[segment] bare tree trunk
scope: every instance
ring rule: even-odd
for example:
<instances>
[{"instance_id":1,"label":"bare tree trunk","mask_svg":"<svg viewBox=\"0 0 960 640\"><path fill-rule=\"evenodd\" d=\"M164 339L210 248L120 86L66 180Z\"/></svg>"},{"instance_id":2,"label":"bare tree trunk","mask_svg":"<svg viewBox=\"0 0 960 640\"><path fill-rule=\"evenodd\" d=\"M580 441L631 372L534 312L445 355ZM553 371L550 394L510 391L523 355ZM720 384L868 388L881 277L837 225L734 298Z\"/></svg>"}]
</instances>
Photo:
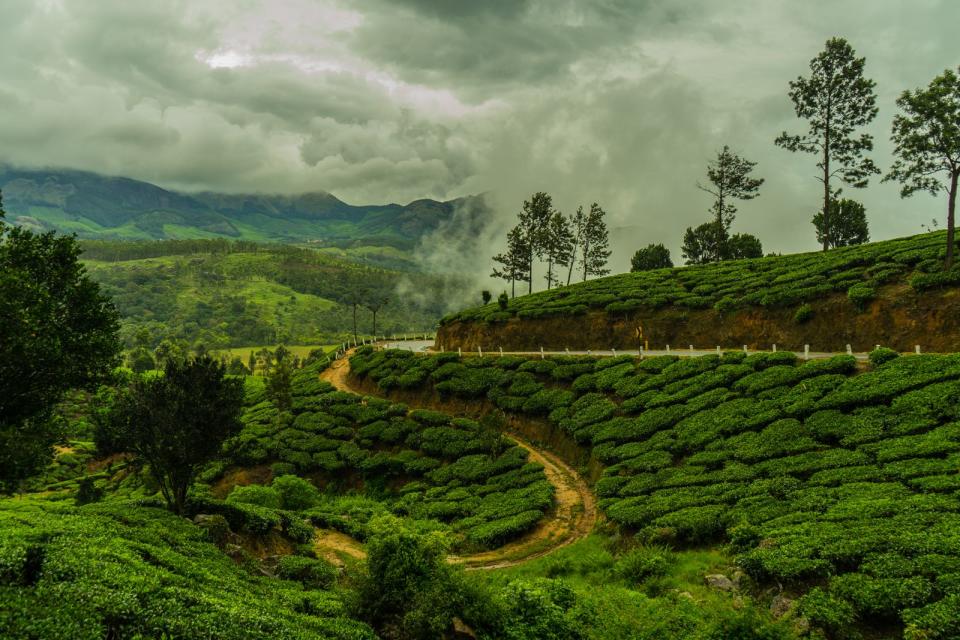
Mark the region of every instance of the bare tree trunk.
<instances>
[{"instance_id":1,"label":"bare tree trunk","mask_svg":"<svg viewBox=\"0 0 960 640\"><path fill-rule=\"evenodd\" d=\"M553 271L553 261L551 256L548 260L548 264L547 277L548 285L547 289L550 290L552 285Z\"/></svg>"},{"instance_id":2,"label":"bare tree trunk","mask_svg":"<svg viewBox=\"0 0 960 640\"><path fill-rule=\"evenodd\" d=\"M824 189L823 218L823 251L829 250L830 246L830 230L829 207L831 195L830 190L830 129L829 124L830 110L828 105L827 116L828 124L825 132L824 149L824 179L823 177Z\"/></svg>"},{"instance_id":3,"label":"bare tree trunk","mask_svg":"<svg viewBox=\"0 0 960 640\"><path fill-rule=\"evenodd\" d=\"M960 170L956 169L951 172L951 179L948 198L947 239L947 247L945 263L945 269L949 269L953 266L954 256L955 214L955 210L958 181L958 177L960 177Z\"/></svg>"}]
</instances>

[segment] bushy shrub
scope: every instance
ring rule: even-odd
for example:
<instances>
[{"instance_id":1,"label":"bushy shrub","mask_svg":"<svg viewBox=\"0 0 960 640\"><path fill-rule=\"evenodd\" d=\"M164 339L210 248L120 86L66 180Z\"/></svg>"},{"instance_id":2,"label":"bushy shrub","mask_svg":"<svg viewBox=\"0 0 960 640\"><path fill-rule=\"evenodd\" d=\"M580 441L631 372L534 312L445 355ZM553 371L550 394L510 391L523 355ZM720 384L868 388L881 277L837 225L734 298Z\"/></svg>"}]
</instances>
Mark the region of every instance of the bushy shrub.
<instances>
[{"instance_id":1,"label":"bushy shrub","mask_svg":"<svg viewBox=\"0 0 960 640\"><path fill-rule=\"evenodd\" d=\"M798 324L804 324L812 318L814 314L812 307L810 305L805 303L798 307L794 315L794 321Z\"/></svg>"},{"instance_id":2,"label":"bushy shrub","mask_svg":"<svg viewBox=\"0 0 960 640\"><path fill-rule=\"evenodd\" d=\"M864 309L867 303L875 297L876 293L875 289L867 283L856 283L847 290L847 297L854 306L859 309Z\"/></svg>"},{"instance_id":3,"label":"bushy shrub","mask_svg":"<svg viewBox=\"0 0 960 640\"><path fill-rule=\"evenodd\" d=\"M291 555L281 558L277 566L277 575L281 578L300 582L309 588L326 589L334 585L337 578L337 569L326 561L300 556Z\"/></svg>"},{"instance_id":4,"label":"bushy shrub","mask_svg":"<svg viewBox=\"0 0 960 640\"><path fill-rule=\"evenodd\" d=\"M672 553L665 548L653 547L639 547L631 550L619 558L614 565L614 571L620 578L633 585L639 585L651 578L666 575L674 560Z\"/></svg>"},{"instance_id":5,"label":"bushy shrub","mask_svg":"<svg viewBox=\"0 0 960 640\"><path fill-rule=\"evenodd\" d=\"M245 486L235 486L231 491L227 498L227 502L233 504L250 504L273 509L281 509L281 497L279 492L275 488L262 485L252 484Z\"/></svg>"},{"instance_id":6,"label":"bushy shrub","mask_svg":"<svg viewBox=\"0 0 960 640\"><path fill-rule=\"evenodd\" d=\"M874 366L878 366L884 363L899 357L899 353L892 349L884 347L880 347L870 352L868 357L870 361Z\"/></svg>"},{"instance_id":7,"label":"bushy shrub","mask_svg":"<svg viewBox=\"0 0 960 640\"><path fill-rule=\"evenodd\" d=\"M301 510L308 509L316 505L319 500L319 493L315 486L308 481L295 475L282 475L273 479L271 486L279 495L281 508L289 510Z\"/></svg>"}]
</instances>

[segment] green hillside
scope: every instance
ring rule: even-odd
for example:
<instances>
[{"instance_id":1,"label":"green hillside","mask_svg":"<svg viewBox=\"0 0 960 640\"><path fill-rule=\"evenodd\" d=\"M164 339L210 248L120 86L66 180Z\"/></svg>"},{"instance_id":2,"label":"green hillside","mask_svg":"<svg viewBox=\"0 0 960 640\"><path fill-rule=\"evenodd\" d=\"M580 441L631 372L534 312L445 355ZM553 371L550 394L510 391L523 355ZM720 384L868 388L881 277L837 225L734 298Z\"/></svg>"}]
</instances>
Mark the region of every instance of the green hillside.
<instances>
[{"instance_id":1,"label":"green hillside","mask_svg":"<svg viewBox=\"0 0 960 640\"><path fill-rule=\"evenodd\" d=\"M132 240L161 239L197 239L222 237L260 242L308 243L337 247L382 246L413 250L421 237L451 218L456 210L465 211L480 223L485 209L482 199L472 197L445 202L423 199L406 204L355 206L344 203L329 193L319 192L288 196L282 195L201 193L188 194L167 190L142 181L69 170L24 170L0 166L0 187L9 219L20 225L38 229L54 229L81 237Z\"/></svg>"},{"instance_id":2,"label":"green hillside","mask_svg":"<svg viewBox=\"0 0 960 640\"><path fill-rule=\"evenodd\" d=\"M442 324L464 321L502 322L513 318L530 319L581 315L594 310L615 314L675 309L683 310L712 309L725 313L747 308L793 308L833 294L846 294L855 305L863 305L876 296L878 286L905 282L916 290L960 283L960 268L942 273L942 260L945 253L945 231L904 238L816 252L622 274L513 298L504 311L495 303L462 311L443 317Z\"/></svg>"},{"instance_id":3,"label":"green hillside","mask_svg":"<svg viewBox=\"0 0 960 640\"><path fill-rule=\"evenodd\" d=\"M440 397L489 402L510 414L544 419L604 467L595 488L603 511L624 532L647 544L730 550L761 593L780 584L791 599L798 599L795 611L830 637L853 637L858 630L877 637L942 638L960 636L960 436L957 407L960 396L960 356L901 356L878 351L875 365L862 372L847 355L799 364L791 353L731 354L685 359L669 356L645 359L576 357L543 359L420 357L399 351L372 353L366 349L352 359L352 370L386 390L435 391Z\"/></svg>"},{"instance_id":4,"label":"green hillside","mask_svg":"<svg viewBox=\"0 0 960 640\"><path fill-rule=\"evenodd\" d=\"M306 249L217 241L130 243L87 241L83 260L92 278L99 282L123 316L122 336L131 347L138 333L145 329L150 349L166 337L191 345L202 344L209 349L280 343L307 344L340 342L352 333L354 294L364 303L379 297L389 300L377 317L377 333L432 332L436 319L445 311L445 291L458 285L454 279L379 267ZM371 312L361 305L357 313L359 334L370 335L373 329ZM400 283L409 283L412 289L429 294L408 299L395 293Z\"/></svg>"}]
</instances>

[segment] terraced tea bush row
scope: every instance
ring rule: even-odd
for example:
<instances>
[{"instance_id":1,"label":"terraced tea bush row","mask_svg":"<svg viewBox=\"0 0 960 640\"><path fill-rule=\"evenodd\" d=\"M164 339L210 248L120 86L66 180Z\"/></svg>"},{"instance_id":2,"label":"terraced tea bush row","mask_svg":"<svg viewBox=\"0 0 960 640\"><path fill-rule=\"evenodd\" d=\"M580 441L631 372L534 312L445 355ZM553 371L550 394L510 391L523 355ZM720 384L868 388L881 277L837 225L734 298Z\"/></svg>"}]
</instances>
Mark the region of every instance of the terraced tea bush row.
<instances>
[{"instance_id":1,"label":"terraced tea bush row","mask_svg":"<svg viewBox=\"0 0 960 640\"><path fill-rule=\"evenodd\" d=\"M945 232L935 232L911 237L817 252L622 274L540 292L511 299L505 311L495 303L469 309L442 318L441 324L459 321L501 322L512 318L537 318L581 315L591 310L603 310L614 314L672 306L687 309L713 308L723 314L748 306L797 307L797 323L806 322L812 314L806 304L830 294L845 294L856 307L863 308L874 297L878 286L899 282L908 283L917 291L960 284L960 268L945 273L939 270L945 250Z\"/></svg>"},{"instance_id":2,"label":"terraced tea bush row","mask_svg":"<svg viewBox=\"0 0 960 640\"><path fill-rule=\"evenodd\" d=\"M827 630L859 622L906 625L908 638L953 638L960 632L960 413L960 355L878 358L863 372L849 356L799 363L792 353L726 354L680 360L674 357L597 359L581 358L532 359L524 362L493 357L456 360L455 356L414 356L364 350L351 360L373 380L400 376L412 368L442 372L443 382L471 379L469 396L459 395L465 386L443 384L425 377L420 389L432 388L442 396L477 397L483 388L489 400L513 413L541 416L591 450L606 467L595 488L606 516L649 544L729 543L738 551L738 563L759 583L779 583L810 591L800 607ZM556 370L576 366L584 369L574 380L553 377ZM553 394L550 403L531 402L543 393Z\"/></svg>"},{"instance_id":3,"label":"terraced tea bush row","mask_svg":"<svg viewBox=\"0 0 960 640\"><path fill-rule=\"evenodd\" d=\"M164 510L140 507L121 501L78 508L28 498L0 502L0 636L11 639L58 638L93 640L108 637L173 637L189 639L326 638L357 640L377 637L369 627L348 617L338 594L324 589L331 584L330 572L314 559L289 558L280 567L280 575L298 582L261 577L243 569L207 540L203 530Z\"/></svg>"},{"instance_id":4,"label":"terraced tea bush row","mask_svg":"<svg viewBox=\"0 0 960 640\"><path fill-rule=\"evenodd\" d=\"M553 493L540 465L527 462L526 452L502 436L497 429L477 422L432 411L410 411L402 404L340 392L318 379L315 371L305 370L293 376L293 411L281 414L255 388L249 389L242 432L224 444L225 462L240 466L273 465L275 475L292 474L315 477L333 492L362 488L369 494L382 497L390 511L415 519L442 522L458 535L461 542L480 547L496 546L529 530L553 504ZM336 514L327 505L319 510L301 498L300 506L316 525L334 528L364 540L364 525L375 513ZM236 487L228 501L247 508L290 509L288 498L269 486ZM281 476L273 482L293 483Z\"/></svg>"}]
</instances>

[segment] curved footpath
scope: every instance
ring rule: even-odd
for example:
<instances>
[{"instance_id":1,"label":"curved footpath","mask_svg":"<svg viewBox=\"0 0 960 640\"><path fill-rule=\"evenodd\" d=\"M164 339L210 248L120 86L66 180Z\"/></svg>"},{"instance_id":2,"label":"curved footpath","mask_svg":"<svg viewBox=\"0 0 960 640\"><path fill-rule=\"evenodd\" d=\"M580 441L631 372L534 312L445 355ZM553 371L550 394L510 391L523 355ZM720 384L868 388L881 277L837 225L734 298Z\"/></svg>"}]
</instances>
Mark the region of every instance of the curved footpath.
<instances>
[{"instance_id":1,"label":"curved footpath","mask_svg":"<svg viewBox=\"0 0 960 640\"><path fill-rule=\"evenodd\" d=\"M462 564L469 570L486 570L510 567L541 557L587 536L592 530L597 520L596 501L583 478L573 469L552 453L538 448L515 433L504 433L528 451L530 460L543 465L546 477L555 488L555 507L535 528L520 538L497 549L463 556L449 556L449 562ZM335 536L321 531L315 541L318 552L328 557L339 552L359 558L363 555L361 543L340 534ZM360 395L370 395L351 386L349 356L336 361L321 374L321 378L340 390Z\"/></svg>"}]
</instances>

